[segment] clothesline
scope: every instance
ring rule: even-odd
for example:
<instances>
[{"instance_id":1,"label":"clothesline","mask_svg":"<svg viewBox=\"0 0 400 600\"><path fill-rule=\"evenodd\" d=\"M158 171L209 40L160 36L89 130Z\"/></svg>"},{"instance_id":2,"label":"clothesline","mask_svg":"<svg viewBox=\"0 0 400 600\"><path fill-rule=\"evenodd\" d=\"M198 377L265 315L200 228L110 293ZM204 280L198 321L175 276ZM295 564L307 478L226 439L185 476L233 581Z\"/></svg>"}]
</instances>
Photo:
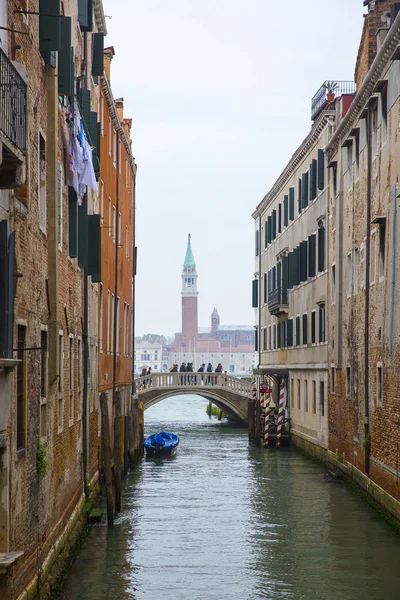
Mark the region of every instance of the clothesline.
<instances>
[{"instance_id":1,"label":"clothesline","mask_svg":"<svg viewBox=\"0 0 400 600\"><path fill-rule=\"evenodd\" d=\"M88 187L95 191L99 190L98 189L97 183L93 166L92 154L94 147L89 144L85 130L83 126L83 120L76 102L74 105L74 114L70 113L70 129L69 152L68 184L76 191L78 199L78 204L81 205Z\"/></svg>"}]
</instances>

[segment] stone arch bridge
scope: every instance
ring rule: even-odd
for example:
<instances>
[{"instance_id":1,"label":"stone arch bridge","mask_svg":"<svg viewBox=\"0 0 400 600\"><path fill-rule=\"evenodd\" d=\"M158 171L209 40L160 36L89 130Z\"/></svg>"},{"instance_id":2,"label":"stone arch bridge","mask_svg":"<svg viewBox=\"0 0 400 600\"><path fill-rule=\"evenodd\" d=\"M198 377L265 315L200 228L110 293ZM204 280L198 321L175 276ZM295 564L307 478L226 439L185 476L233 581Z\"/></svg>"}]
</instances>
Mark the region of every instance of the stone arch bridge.
<instances>
[{"instance_id":1,"label":"stone arch bridge","mask_svg":"<svg viewBox=\"0 0 400 600\"><path fill-rule=\"evenodd\" d=\"M229 418L241 422L248 422L248 402L252 397L253 384L249 381L220 373L181 373L155 373L135 379L136 389L139 399L143 401L144 410L169 397L179 395L196 394L210 401L227 414Z\"/></svg>"}]
</instances>

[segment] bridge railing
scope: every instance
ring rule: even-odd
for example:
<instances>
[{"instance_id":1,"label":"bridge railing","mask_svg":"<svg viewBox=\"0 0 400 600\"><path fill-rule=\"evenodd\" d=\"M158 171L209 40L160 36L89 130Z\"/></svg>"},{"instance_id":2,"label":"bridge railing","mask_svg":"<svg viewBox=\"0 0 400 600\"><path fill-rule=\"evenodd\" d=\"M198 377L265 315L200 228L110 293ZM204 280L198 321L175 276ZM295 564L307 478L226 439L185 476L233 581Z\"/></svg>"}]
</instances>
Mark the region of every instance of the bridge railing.
<instances>
[{"instance_id":1,"label":"bridge railing","mask_svg":"<svg viewBox=\"0 0 400 600\"><path fill-rule=\"evenodd\" d=\"M231 390L233 392L247 397L251 396L253 385L250 381L231 376L223 373L176 372L172 373L153 373L149 375L137 377L135 380L136 390L138 394L145 392L151 389L166 389L175 388L181 390L186 387L189 390L214 388Z\"/></svg>"}]
</instances>

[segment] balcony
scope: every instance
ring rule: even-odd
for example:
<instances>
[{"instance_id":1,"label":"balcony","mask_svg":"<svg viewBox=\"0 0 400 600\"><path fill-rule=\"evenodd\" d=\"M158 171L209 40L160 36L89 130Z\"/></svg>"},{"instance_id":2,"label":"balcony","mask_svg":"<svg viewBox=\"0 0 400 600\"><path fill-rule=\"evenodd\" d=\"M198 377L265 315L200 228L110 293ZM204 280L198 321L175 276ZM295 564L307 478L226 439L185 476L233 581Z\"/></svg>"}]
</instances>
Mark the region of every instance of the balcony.
<instances>
[{"instance_id":1,"label":"balcony","mask_svg":"<svg viewBox=\"0 0 400 600\"><path fill-rule=\"evenodd\" d=\"M325 81L323 85L319 89L312 99L311 104L311 119L314 120L327 104L330 99L328 99L329 88L329 84L333 84L334 89L332 91L334 97L340 97L347 94L355 94L356 90L356 84L352 81Z\"/></svg>"},{"instance_id":2,"label":"balcony","mask_svg":"<svg viewBox=\"0 0 400 600\"><path fill-rule=\"evenodd\" d=\"M268 293L268 309L272 315L277 316L289 313L288 312L287 290L281 290L279 286L277 289L273 290Z\"/></svg>"},{"instance_id":3,"label":"balcony","mask_svg":"<svg viewBox=\"0 0 400 600\"><path fill-rule=\"evenodd\" d=\"M27 96L27 85L13 63L9 60L4 51L0 49L0 189L8 189L20 186L24 183L25 177L26 128Z\"/></svg>"}]
</instances>

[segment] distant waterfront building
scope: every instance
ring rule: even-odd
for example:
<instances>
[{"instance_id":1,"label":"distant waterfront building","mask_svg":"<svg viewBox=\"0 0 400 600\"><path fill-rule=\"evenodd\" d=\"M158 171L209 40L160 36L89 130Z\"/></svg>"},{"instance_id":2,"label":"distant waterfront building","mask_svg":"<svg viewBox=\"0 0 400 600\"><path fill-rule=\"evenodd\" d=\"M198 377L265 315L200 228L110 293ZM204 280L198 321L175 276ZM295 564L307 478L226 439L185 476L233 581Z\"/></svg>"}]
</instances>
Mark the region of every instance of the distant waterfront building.
<instances>
[{"instance_id":1,"label":"distant waterfront building","mask_svg":"<svg viewBox=\"0 0 400 600\"><path fill-rule=\"evenodd\" d=\"M198 306L197 271L191 245L190 233L182 272L182 331L175 334L174 343L165 347L163 352L168 358L169 367L175 363L192 362L195 370L203 363L211 363L214 369L220 362L226 372L240 376L251 374L254 366L254 326L221 326L218 312L215 306L211 315L210 328L198 328Z\"/></svg>"},{"instance_id":2,"label":"distant waterfront building","mask_svg":"<svg viewBox=\"0 0 400 600\"><path fill-rule=\"evenodd\" d=\"M168 365L164 361L164 365L166 364L166 368L163 368L163 347L161 343L152 343L145 341L135 343L134 360L134 370L135 374L140 374L143 368L147 369L150 367L153 372L168 371Z\"/></svg>"}]
</instances>

